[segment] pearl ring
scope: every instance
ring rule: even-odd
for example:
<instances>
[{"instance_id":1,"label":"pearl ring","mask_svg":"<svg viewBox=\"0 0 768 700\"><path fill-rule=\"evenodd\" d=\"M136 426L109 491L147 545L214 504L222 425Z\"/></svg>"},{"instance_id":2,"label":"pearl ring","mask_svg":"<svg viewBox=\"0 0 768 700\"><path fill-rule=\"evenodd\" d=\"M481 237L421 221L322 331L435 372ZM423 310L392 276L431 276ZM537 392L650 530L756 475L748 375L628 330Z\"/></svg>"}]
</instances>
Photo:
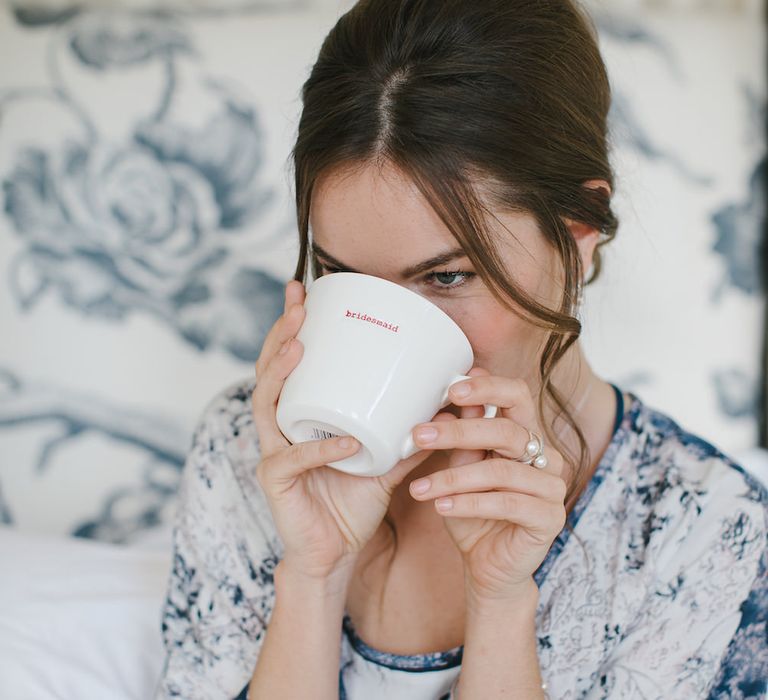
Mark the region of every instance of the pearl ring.
<instances>
[{"instance_id":1,"label":"pearl ring","mask_svg":"<svg viewBox=\"0 0 768 700\"><path fill-rule=\"evenodd\" d=\"M529 439L526 445L524 454L516 460L526 464L542 469L546 467L548 463L547 457L543 454L544 448L542 437L528 429Z\"/></svg>"}]
</instances>

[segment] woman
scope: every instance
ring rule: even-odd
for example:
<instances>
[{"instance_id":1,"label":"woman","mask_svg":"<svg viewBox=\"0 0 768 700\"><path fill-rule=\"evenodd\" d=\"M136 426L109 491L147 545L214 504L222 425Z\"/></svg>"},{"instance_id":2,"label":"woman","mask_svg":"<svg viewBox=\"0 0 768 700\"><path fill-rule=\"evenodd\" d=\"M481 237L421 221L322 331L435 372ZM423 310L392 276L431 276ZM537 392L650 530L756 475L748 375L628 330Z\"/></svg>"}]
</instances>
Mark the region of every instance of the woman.
<instances>
[{"instance_id":1,"label":"woman","mask_svg":"<svg viewBox=\"0 0 768 700\"><path fill-rule=\"evenodd\" d=\"M294 157L300 253L294 277L286 287L284 314L270 330L256 364L256 378L224 388L204 410L184 472L174 538L175 556L164 612L163 633L168 655L157 697L406 699L757 697L768 678L766 635L767 491L716 448L591 371L579 344L581 289L600 273L600 248L616 235L606 128L611 92L591 23L570 0L361 0L330 30L306 84ZM301 358L300 330L309 260L315 277L346 269L383 277L423 295L450 315L469 337L477 364L451 394L451 404L413 434L422 450L376 478L351 476L326 465L359 449L329 439L291 445L276 427L275 408L283 381ZM481 418L484 402L500 406L494 419ZM433 438L419 437L422 427L433 427Z\"/></svg>"}]
</instances>

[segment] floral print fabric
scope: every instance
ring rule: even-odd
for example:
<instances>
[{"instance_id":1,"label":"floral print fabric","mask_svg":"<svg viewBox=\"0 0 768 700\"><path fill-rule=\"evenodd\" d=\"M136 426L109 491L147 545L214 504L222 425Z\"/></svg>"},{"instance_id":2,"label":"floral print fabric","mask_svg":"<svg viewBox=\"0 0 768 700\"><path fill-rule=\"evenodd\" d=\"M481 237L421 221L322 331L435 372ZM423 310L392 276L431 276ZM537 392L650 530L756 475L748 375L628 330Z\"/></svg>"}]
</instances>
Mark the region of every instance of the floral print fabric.
<instances>
[{"instance_id":1,"label":"floral print fabric","mask_svg":"<svg viewBox=\"0 0 768 700\"><path fill-rule=\"evenodd\" d=\"M718 449L630 393L631 399L592 478L535 576L541 592L537 614L537 644L542 675L552 699L645 698L674 699L764 697L768 670L768 491ZM167 657L155 698L244 700L274 604L274 571L283 549L254 470L259 461L258 438L250 411L254 379L232 383L211 399L197 425L185 465L174 531L174 560L162 613L162 631ZM339 700L453 700L452 686L460 672L462 647L423 655L402 656L375 650L359 639L346 613L342 622Z\"/></svg>"}]
</instances>

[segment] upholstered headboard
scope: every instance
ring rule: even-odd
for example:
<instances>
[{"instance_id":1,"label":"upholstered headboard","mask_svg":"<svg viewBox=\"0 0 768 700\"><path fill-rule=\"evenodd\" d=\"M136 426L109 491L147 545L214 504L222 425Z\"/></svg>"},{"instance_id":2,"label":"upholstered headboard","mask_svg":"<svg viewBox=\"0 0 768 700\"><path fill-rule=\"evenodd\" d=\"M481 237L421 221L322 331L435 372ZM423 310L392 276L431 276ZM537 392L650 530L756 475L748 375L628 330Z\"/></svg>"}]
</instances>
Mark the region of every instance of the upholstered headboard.
<instances>
[{"instance_id":1,"label":"upholstered headboard","mask_svg":"<svg viewBox=\"0 0 768 700\"><path fill-rule=\"evenodd\" d=\"M58 0L0 7L0 178L4 205L0 211L0 520L31 531L66 533L116 542L133 541L170 522L178 478L194 425L208 400L226 385L252 373L265 334L281 312L283 287L295 264L296 236L288 158L300 109L299 92L321 40L348 2L142 1L85 4ZM758 2L649 2L590 4L615 92L611 123L620 231L606 253L603 277L586 291L584 348L596 372L630 389L729 453L766 441L765 408L760 412L765 301L758 266L765 181L765 32Z\"/></svg>"}]
</instances>

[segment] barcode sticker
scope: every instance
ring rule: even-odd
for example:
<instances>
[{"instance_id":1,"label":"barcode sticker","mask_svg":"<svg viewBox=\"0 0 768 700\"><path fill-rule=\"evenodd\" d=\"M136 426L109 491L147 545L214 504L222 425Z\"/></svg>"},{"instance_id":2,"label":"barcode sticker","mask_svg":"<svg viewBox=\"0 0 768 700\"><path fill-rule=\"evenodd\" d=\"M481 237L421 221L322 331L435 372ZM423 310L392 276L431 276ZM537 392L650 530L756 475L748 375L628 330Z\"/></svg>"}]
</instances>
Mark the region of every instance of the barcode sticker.
<instances>
[{"instance_id":1,"label":"barcode sticker","mask_svg":"<svg viewBox=\"0 0 768 700\"><path fill-rule=\"evenodd\" d=\"M336 434L317 428L312 428L313 439L326 439L336 437L340 437L340 435Z\"/></svg>"}]
</instances>

